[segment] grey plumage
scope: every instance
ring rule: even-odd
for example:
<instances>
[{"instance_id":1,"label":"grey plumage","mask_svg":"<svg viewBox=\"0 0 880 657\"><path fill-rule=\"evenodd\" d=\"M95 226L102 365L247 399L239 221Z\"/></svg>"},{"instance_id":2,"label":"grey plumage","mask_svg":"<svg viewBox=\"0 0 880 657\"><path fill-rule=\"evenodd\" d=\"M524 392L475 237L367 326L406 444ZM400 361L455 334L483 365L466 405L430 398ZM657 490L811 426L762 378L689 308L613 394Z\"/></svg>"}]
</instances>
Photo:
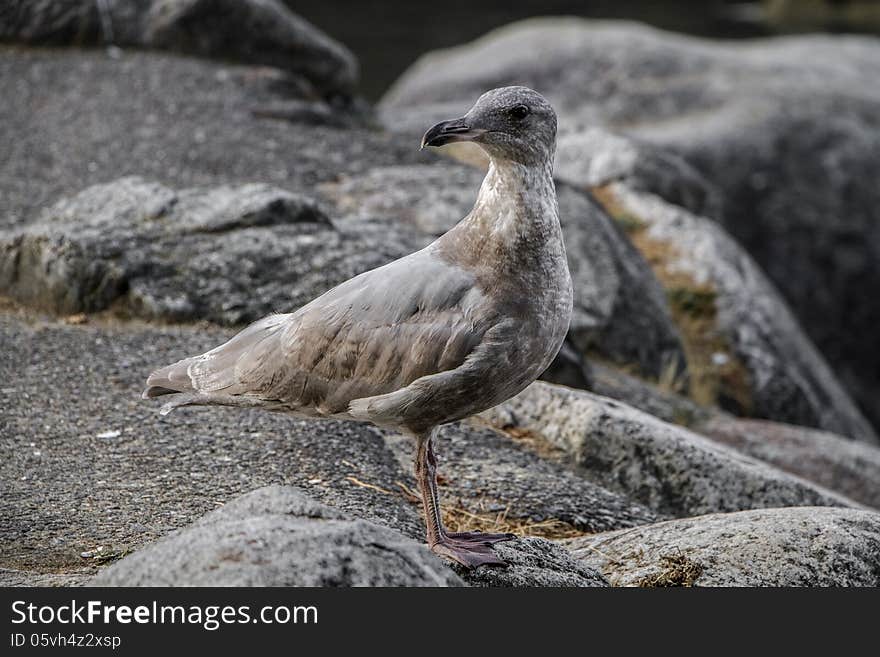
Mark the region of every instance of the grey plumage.
<instances>
[{"instance_id":1,"label":"grey plumage","mask_svg":"<svg viewBox=\"0 0 880 657\"><path fill-rule=\"evenodd\" d=\"M572 309L572 293L551 172L557 122L553 110L539 94L522 87L509 87L485 93L464 118L434 126L424 137L428 146L466 140L480 143L492 161L472 211L459 224L424 249L350 279L292 313L269 316L249 326L225 344L151 373L144 397L171 395L162 412L192 404L258 407L302 416L363 420L429 438L434 427L472 415L514 396L545 370L559 350L567 330Z\"/></svg>"}]
</instances>

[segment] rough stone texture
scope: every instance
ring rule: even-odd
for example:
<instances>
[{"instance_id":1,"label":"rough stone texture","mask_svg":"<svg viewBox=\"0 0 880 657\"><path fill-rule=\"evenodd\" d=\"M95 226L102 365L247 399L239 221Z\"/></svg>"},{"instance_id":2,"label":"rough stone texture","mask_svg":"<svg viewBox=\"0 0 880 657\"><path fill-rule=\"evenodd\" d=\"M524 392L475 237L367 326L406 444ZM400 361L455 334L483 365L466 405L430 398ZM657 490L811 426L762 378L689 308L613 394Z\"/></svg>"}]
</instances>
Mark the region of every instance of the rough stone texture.
<instances>
[{"instance_id":1,"label":"rough stone texture","mask_svg":"<svg viewBox=\"0 0 880 657\"><path fill-rule=\"evenodd\" d=\"M797 477L779 471L766 464L733 451L681 427L669 424L619 402L588 393L536 382L518 396L481 415L493 426L528 434L565 451L593 482L622 493L659 513L681 517L713 512L784 506L859 506L855 502Z\"/></svg>"},{"instance_id":2,"label":"rough stone texture","mask_svg":"<svg viewBox=\"0 0 880 657\"><path fill-rule=\"evenodd\" d=\"M429 549L393 530L362 520L349 520L338 512L315 502L293 487L271 486L253 491L208 514L189 527L174 533L111 566L97 576L90 584L97 586L447 586L463 584Z\"/></svg>"},{"instance_id":3,"label":"rough stone texture","mask_svg":"<svg viewBox=\"0 0 880 657\"><path fill-rule=\"evenodd\" d=\"M101 3L91 0L8 0L0 9L0 41L56 46L111 45L162 49L250 64L280 67L299 75L320 94L342 94L348 97L354 92L358 77L358 66L355 58L346 48L292 12L279 0L109 0Z\"/></svg>"},{"instance_id":4,"label":"rough stone texture","mask_svg":"<svg viewBox=\"0 0 880 657\"><path fill-rule=\"evenodd\" d=\"M598 127L585 127L580 131L561 135L558 140L557 155L554 169L556 177L577 186L593 188L624 180L631 189L655 194L668 201L701 216L716 217L721 213L722 201L720 190L680 156L646 141L619 135Z\"/></svg>"},{"instance_id":5,"label":"rough stone texture","mask_svg":"<svg viewBox=\"0 0 880 657\"><path fill-rule=\"evenodd\" d=\"M751 403L750 413L758 417L822 428L857 440L880 443L880 439L843 388L822 356L802 330L778 291L751 258L717 223L670 204L657 196L632 190L626 183L615 183L609 188L621 210L644 224L646 238L670 246L666 268L679 274L685 273L697 285L709 285L714 292L717 327L736 357L743 363L749 374Z\"/></svg>"},{"instance_id":6,"label":"rough stone texture","mask_svg":"<svg viewBox=\"0 0 880 657\"><path fill-rule=\"evenodd\" d=\"M586 194L569 185L559 184L557 188L561 220L574 290L574 308L569 337L571 344L583 354L591 350L616 363L636 365L642 374L657 378L665 369L684 370L684 361L680 338L669 314L664 294L645 261L620 232L611 218ZM419 166L376 168L361 176L349 176L321 186L322 195L344 216L361 219L380 216L407 227L415 226L429 235L441 235L469 212L482 179L482 172L448 162L443 167Z\"/></svg>"},{"instance_id":7,"label":"rough stone texture","mask_svg":"<svg viewBox=\"0 0 880 657\"><path fill-rule=\"evenodd\" d=\"M0 568L0 586L9 587L61 587L82 586L94 576L92 572L69 573L65 574L43 573L37 573L4 568Z\"/></svg>"},{"instance_id":8,"label":"rough stone texture","mask_svg":"<svg viewBox=\"0 0 880 657\"><path fill-rule=\"evenodd\" d=\"M438 467L442 478L441 495L445 503L456 502L472 511L507 516L525 524L561 521L582 532L595 532L648 523L658 519L658 515L624 495L610 491L588 480L563 460L550 453L539 454L502 432L483 426L477 420L443 427L437 442ZM397 456L403 470L411 470L414 454L413 440L395 434L386 434L386 440Z\"/></svg>"},{"instance_id":9,"label":"rough stone texture","mask_svg":"<svg viewBox=\"0 0 880 657\"><path fill-rule=\"evenodd\" d=\"M618 586L645 585L653 580L675 585L691 579L694 586L880 586L880 513L859 510L806 507L746 511L669 521L630 530L581 537L566 543L581 562L602 571L611 583Z\"/></svg>"},{"instance_id":10,"label":"rough stone texture","mask_svg":"<svg viewBox=\"0 0 880 657\"><path fill-rule=\"evenodd\" d=\"M23 230L0 233L0 290L33 306L64 314L103 310L113 304L142 317L176 320L206 319L223 324L237 324L258 319L274 311L295 309L344 280L409 252L421 244L417 237L399 230L392 236L375 224L360 221L354 226L333 225L312 200L264 185L251 185L177 191L136 178L127 178L90 188L70 199L63 199Z\"/></svg>"},{"instance_id":11,"label":"rough stone texture","mask_svg":"<svg viewBox=\"0 0 880 657\"><path fill-rule=\"evenodd\" d=\"M231 337L229 332L212 325L157 327L134 322L108 323L93 319L81 326L24 314L4 304L0 320L0 336L4 349L0 362L0 398L7 400L0 432L0 479L6 483L0 501L0 567L16 572L15 581L36 583L51 575L80 575L143 547L251 490L273 484L297 487L319 502L355 518L396 530L421 545L425 529L417 505L404 495L399 484L415 489L407 444L367 424L305 421L278 414L228 409L182 410L160 417L156 406L139 398L145 372L184 353L203 351ZM599 529L627 527L658 517L627 497L579 479L570 468L537 458L501 434L476 425L445 428L440 447L443 503L496 517L500 511L488 511L489 500L496 500L514 525L528 525L557 515L583 527ZM557 555L548 562L546 577L559 577ZM490 463L499 463L499 470L481 480ZM46 394L47 381L65 394Z\"/></svg>"},{"instance_id":12,"label":"rough stone texture","mask_svg":"<svg viewBox=\"0 0 880 657\"><path fill-rule=\"evenodd\" d=\"M485 173L473 168L446 161L443 166L421 165L399 165L373 168L359 176L343 175L337 180L321 184L317 187L323 199L342 216L365 220L379 218L386 218L398 225L416 228L427 235L440 236L461 220L472 208Z\"/></svg>"},{"instance_id":13,"label":"rough stone texture","mask_svg":"<svg viewBox=\"0 0 880 657\"><path fill-rule=\"evenodd\" d=\"M139 323L69 325L37 318L9 316L8 312L0 316L3 355L0 359L0 398L4 399L4 421L0 428L0 477L5 485L0 501L0 567L41 573L66 572L92 566L143 545L194 520L239 495L268 484L296 485L312 497L351 515L398 530L421 541L425 532L417 506L399 496L354 484L350 477L386 490L397 490L395 481L409 481L411 467L403 469L377 429L362 424L300 421L283 415L225 410L178 412L163 418L154 405L139 399L146 372L183 354L202 352L231 337L231 333L213 326L151 328ZM46 394L48 382L64 394Z\"/></svg>"},{"instance_id":14,"label":"rough stone texture","mask_svg":"<svg viewBox=\"0 0 880 657\"><path fill-rule=\"evenodd\" d=\"M0 227L18 226L36 218L46 207L91 186L134 175L177 189L257 182L279 186L289 191L312 195L316 183L332 180L343 174L358 174L374 166L436 161L436 157L418 151L418 140L407 141L352 122L342 113L302 91L294 77L278 69L239 66L157 52L50 50L31 50L0 46L0 85L5 91L0 108L0 139L7 147L0 164ZM302 111L286 115L285 121L274 117L279 107L287 107L294 102ZM348 125L345 129L328 123L322 116L328 111Z\"/></svg>"},{"instance_id":15,"label":"rough stone texture","mask_svg":"<svg viewBox=\"0 0 880 657\"><path fill-rule=\"evenodd\" d=\"M839 435L806 427L762 420L744 419L713 409L701 407L686 397L664 390L613 368L595 364L591 367L592 377L591 392L621 401L667 422L684 426L701 435L848 497L853 500L880 509L880 448L851 440Z\"/></svg>"},{"instance_id":16,"label":"rough stone texture","mask_svg":"<svg viewBox=\"0 0 880 657\"><path fill-rule=\"evenodd\" d=\"M840 493L854 500L880 509L880 448L851 441L832 433L796 426L758 420L741 419L719 414L694 426L695 431L720 443Z\"/></svg>"},{"instance_id":17,"label":"rough stone texture","mask_svg":"<svg viewBox=\"0 0 880 657\"><path fill-rule=\"evenodd\" d=\"M807 330L875 423L880 423L880 352L874 348L875 329L880 322L880 222L876 219L880 201L880 132L877 121L880 114L880 43L876 38L849 36L803 36L734 43L710 41L663 32L637 24L564 18L530 20L501 28L470 44L424 55L398 81L382 101L388 122L403 126L420 114L438 115L494 86L522 83L543 92L560 112L562 175L577 173L578 136L597 126L638 138L680 155L722 192L723 212L716 217L752 255L782 291ZM684 202L674 186L667 200ZM648 189L662 193L665 185L660 181Z\"/></svg>"},{"instance_id":18,"label":"rough stone texture","mask_svg":"<svg viewBox=\"0 0 880 657\"><path fill-rule=\"evenodd\" d=\"M503 542L495 546L496 552L509 563L507 568L480 568L469 572L454 564L453 569L472 586L512 587L535 586L570 587L608 587L607 580L594 569L579 562L564 548L552 542L537 538L525 538L510 542Z\"/></svg>"},{"instance_id":19,"label":"rough stone texture","mask_svg":"<svg viewBox=\"0 0 880 657\"><path fill-rule=\"evenodd\" d=\"M0 432L0 478L9 485L0 499L0 567L16 573L2 577L11 584L79 583L87 571L148 544L253 489L272 484L298 487L315 500L347 515L396 530L421 545L424 531L417 507L400 494L397 481L414 488L407 444L368 426L351 423L299 421L282 415L220 409L180 411L164 418L138 396L144 372L177 354L204 350L228 337L229 333L213 326L159 328L132 323L73 326L24 315L5 307L0 325L6 358L0 358L0 378L8 382L0 393L15 402L5 405L6 423ZM566 519L572 526L605 528L620 514L620 528L652 522L634 473L657 464L657 473L643 476L646 488L681 485L721 507L792 503L803 497L825 504L838 502L771 469L754 467L752 460L732 458L726 449L700 450L702 438L656 421L647 423L643 433L613 417L608 421L633 437L619 437L638 448L613 462L573 463L565 443L551 444L550 429L488 431L477 424L445 428L438 446L444 503L496 514L511 506L510 516L525 524L551 517ZM507 558L518 562L508 573L478 571L471 584L514 584L529 576L531 584L550 583L583 584L586 576L570 570L563 554L531 539L500 547ZM668 466L646 444L645 432L685 453L667 452ZM752 491L744 502L742 490L723 488L720 493L734 493L731 504L719 504L715 494L732 479ZM561 408L547 403L544 413L559 435L564 429ZM577 392L553 389L568 398L573 417L581 417ZM527 567L534 551L547 556L539 576ZM46 395L47 380L65 395ZM595 438L606 442L615 435L605 432ZM686 505L696 514L707 505ZM762 479L754 474L763 471L774 473ZM602 484L605 478L626 484ZM667 431L682 438L674 443Z\"/></svg>"}]
</instances>

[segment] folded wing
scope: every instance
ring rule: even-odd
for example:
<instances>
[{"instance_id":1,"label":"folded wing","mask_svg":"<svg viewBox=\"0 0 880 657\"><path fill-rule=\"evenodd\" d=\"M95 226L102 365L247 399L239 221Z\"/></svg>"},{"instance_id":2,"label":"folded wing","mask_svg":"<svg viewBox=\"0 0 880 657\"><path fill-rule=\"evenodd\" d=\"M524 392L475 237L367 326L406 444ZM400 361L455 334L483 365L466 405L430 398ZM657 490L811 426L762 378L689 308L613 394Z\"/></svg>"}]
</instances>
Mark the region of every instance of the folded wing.
<instances>
[{"instance_id":1,"label":"folded wing","mask_svg":"<svg viewBox=\"0 0 880 657\"><path fill-rule=\"evenodd\" d=\"M351 400L386 394L403 388L419 378L459 367L480 342L493 323L492 312L486 312L486 301L469 274L448 264L426 249L347 281L292 314L270 316L251 325L228 342L204 354L175 363L150 375L145 396L182 392L251 397L308 415L325 416L344 415Z\"/></svg>"}]
</instances>

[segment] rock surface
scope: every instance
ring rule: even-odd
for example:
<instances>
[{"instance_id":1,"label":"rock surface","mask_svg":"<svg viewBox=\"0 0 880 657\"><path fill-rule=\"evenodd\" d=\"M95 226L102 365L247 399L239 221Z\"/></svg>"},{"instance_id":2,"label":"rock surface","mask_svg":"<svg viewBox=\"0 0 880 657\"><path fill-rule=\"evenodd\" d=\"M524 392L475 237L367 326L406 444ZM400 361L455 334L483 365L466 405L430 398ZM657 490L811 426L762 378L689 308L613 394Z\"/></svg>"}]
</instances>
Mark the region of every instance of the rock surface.
<instances>
[{"instance_id":1,"label":"rock surface","mask_svg":"<svg viewBox=\"0 0 880 657\"><path fill-rule=\"evenodd\" d=\"M880 586L880 514L868 511L811 507L745 511L669 521L625 531L581 537L566 544L583 563L599 570L616 586Z\"/></svg>"},{"instance_id":2,"label":"rock surface","mask_svg":"<svg viewBox=\"0 0 880 657\"><path fill-rule=\"evenodd\" d=\"M667 422L685 427L707 438L829 489L874 508L880 508L880 447L850 440L839 435L806 427L762 420L735 417L727 413L695 404L692 400L608 367L596 365L592 367L592 393L621 401Z\"/></svg>"},{"instance_id":3,"label":"rock surface","mask_svg":"<svg viewBox=\"0 0 880 657\"><path fill-rule=\"evenodd\" d=\"M636 24L562 18L529 20L501 28L469 44L428 54L415 63L384 97L382 105L389 124L404 125L418 115L439 114L496 85L525 84L543 92L560 112L560 175L579 184L587 184L593 171L582 162L584 139L597 126L634 137L682 156L689 166L721 192L721 214L713 215L744 246L782 291L807 330L875 423L880 425L880 353L874 348L873 336L880 321L880 302L873 291L880 287L880 187L873 182L880 177L880 135L876 121L880 107L880 43L876 38L851 36L802 36L735 43L711 41L663 32ZM669 173L643 166L639 173L656 181L642 187L699 212L707 211L681 193L682 185L665 185ZM605 165L631 167L624 152Z\"/></svg>"},{"instance_id":4,"label":"rock surface","mask_svg":"<svg viewBox=\"0 0 880 657\"><path fill-rule=\"evenodd\" d=\"M658 196L672 204L682 207L700 216L717 217L722 213L722 195L720 190L680 156L667 149L633 137L625 137L596 126L588 126L576 132L564 133L559 137L554 171L557 178L579 187L596 188L624 181L629 189Z\"/></svg>"},{"instance_id":5,"label":"rock surface","mask_svg":"<svg viewBox=\"0 0 880 657\"><path fill-rule=\"evenodd\" d=\"M176 191L138 178L128 178L90 188L49 208L40 219L20 231L0 233L0 289L29 305L61 314L101 311L113 305L127 313L147 318L180 321L205 319L229 326L255 320L274 311L295 309L348 278L410 252L421 245L418 237L399 230L392 236L375 224L361 221L349 228L333 224L312 200L265 185L247 185Z\"/></svg>"},{"instance_id":6,"label":"rock surface","mask_svg":"<svg viewBox=\"0 0 880 657\"><path fill-rule=\"evenodd\" d=\"M482 415L492 426L530 436L538 444L547 443L561 450L594 482L624 494L659 513L678 517L725 511L784 506L859 506L846 498L717 444L684 428L669 424L619 402L588 393L536 382L517 396Z\"/></svg>"},{"instance_id":7,"label":"rock surface","mask_svg":"<svg viewBox=\"0 0 880 657\"><path fill-rule=\"evenodd\" d=\"M442 493L448 502L463 500L460 504L473 510L519 518L525 527L540 527L548 522L567 526L575 532L594 532L649 523L658 520L658 514L633 501L632 497L611 491L587 478L551 453L540 453L507 434L472 421L442 427L437 443L437 456L443 480ZM412 441L399 435L386 433L386 442L396 455L403 471L409 472L414 457Z\"/></svg>"},{"instance_id":8,"label":"rock surface","mask_svg":"<svg viewBox=\"0 0 880 657\"><path fill-rule=\"evenodd\" d=\"M170 535L109 567L90 583L96 586L445 586L464 584L428 548L393 530L362 520L352 520L324 505L318 504L293 487L269 486L249 493L204 516L191 526Z\"/></svg>"},{"instance_id":9,"label":"rock surface","mask_svg":"<svg viewBox=\"0 0 880 657\"><path fill-rule=\"evenodd\" d=\"M7 587L64 587L81 586L85 584L93 577L93 573L88 571L81 573L67 573L63 574L47 573L37 573L29 571L23 571L12 569L0 568L0 586Z\"/></svg>"},{"instance_id":10,"label":"rock surface","mask_svg":"<svg viewBox=\"0 0 880 657\"><path fill-rule=\"evenodd\" d=\"M92 321L78 326L15 313L7 308L0 318L0 335L10 358L0 358L0 378L16 380L15 388L1 387L0 394L16 402L6 406L6 424L0 432L0 478L9 484L0 499L0 568L17 571L16 580L38 583L45 574L79 573L105 565L193 522L209 512L254 489L275 484L300 488L311 498L348 516L398 531L421 545L425 533L418 506L403 491L416 488L406 444L370 426L356 423L301 421L275 413L182 410L165 417L158 415L156 406L139 399L145 371L182 353L201 351L229 337L230 333L211 325L164 327ZM522 534L573 535L581 531L626 527L656 519L658 515L623 495L579 479L570 468L543 459L485 427L466 424L445 429L440 446L443 504L460 528L510 528ZM560 554L546 546L533 549L548 551L547 578L571 577L558 571ZM535 564L529 541L521 550L524 568ZM46 381L63 394L46 395Z\"/></svg>"},{"instance_id":11,"label":"rock surface","mask_svg":"<svg viewBox=\"0 0 880 657\"><path fill-rule=\"evenodd\" d=\"M711 439L731 447L743 453L842 494L858 502L880 509L880 449L863 443L854 442L832 433L796 426L758 420L736 418L719 414L705 421L696 423L694 430Z\"/></svg>"},{"instance_id":12,"label":"rock surface","mask_svg":"<svg viewBox=\"0 0 880 657\"><path fill-rule=\"evenodd\" d=\"M283 68L303 77L303 83L323 95L334 94L353 95L358 77L356 58L346 48L292 12L279 0L141 0L135 2L95 2L91 0L9 0L0 11L0 41L59 46L108 45L162 49L249 64Z\"/></svg>"},{"instance_id":13,"label":"rock surface","mask_svg":"<svg viewBox=\"0 0 880 657\"><path fill-rule=\"evenodd\" d=\"M465 571L457 566L453 568L472 586L510 587L515 586L590 587L608 587L608 581L594 569L579 562L564 548L552 542L536 538L526 538L513 541L496 544L496 552L509 563L507 568L480 568L473 571Z\"/></svg>"},{"instance_id":14,"label":"rock surface","mask_svg":"<svg viewBox=\"0 0 880 657\"><path fill-rule=\"evenodd\" d=\"M594 394L618 400L667 422L689 427L698 422L707 420L720 412L714 409L701 406L681 393L671 390L666 386L662 386L652 383L614 367L599 363L591 363L592 384L588 389Z\"/></svg>"},{"instance_id":15,"label":"rock surface","mask_svg":"<svg viewBox=\"0 0 880 657\"><path fill-rule=\"evenodd\" d=\"M719 369L717 397L737 412L778 421L821 428L861 441L880 443L880 439L809 338L805 335L784 300L753 260L717 223L666 202L660 197L631 189L628 183L618 182L602 189L603 196L624 217L637 226L630 228L635 242L648 254L653 254L655 270L683 317L678 321L691 327L689 360L704 359L701 369ZM741 365L745 380L730 365L731 358ZM690 363L692 372L698 369L696 361ZM699 354L701 348L713 353Z\"/></svg>"},{"instance_id":16,"label":"rock surface","mask_svg":"<svg viewBox=\"0 0 880 657\"><path fill-rule=\"evenodd\" d=\"M604 579L593 570L574 561L565 549L543 539L522 539L507 543L501 552L509 561L509 568L468 570L460 569L460 578L425 546L397 532L363 520L350 520L332 508L316 503L295 487L269 486L247 494L106 569L89 583L94 586L462 586L466 581L478 585L511 586L608 586Z\"/></svg>"},{"instance_id":17,"label":"rock surface","mask_svg":"<svg viewBox=\"0 0 880 657\"><path fill-rule=\"evenodd\" d=\"M0 165L0 227L26 224L60 199L126 176L138 176L176 189L260 182L311 196L316 183L332 180L342 174L358 174L374 166L432 161L431 155L418 153L418 141L408 142L363 125L364 119L335 108L303 91L292 74L273 68L240 66L158 52L58 50L0 47L0 82L8 92L0 108L0 137L9 148Z\"/></svg>"}]
</instances>

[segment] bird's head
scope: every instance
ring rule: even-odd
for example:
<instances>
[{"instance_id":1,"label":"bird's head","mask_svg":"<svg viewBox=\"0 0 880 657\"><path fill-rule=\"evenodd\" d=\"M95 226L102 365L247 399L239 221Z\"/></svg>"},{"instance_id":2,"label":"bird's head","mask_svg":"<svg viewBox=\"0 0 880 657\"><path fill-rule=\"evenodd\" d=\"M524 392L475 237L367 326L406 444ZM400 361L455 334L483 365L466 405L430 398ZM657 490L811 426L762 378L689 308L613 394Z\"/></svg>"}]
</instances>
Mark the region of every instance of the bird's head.
<instances>
[{"instance_id":1,"label":"bird's head","mask_svg":"<svg viewBox=\"0 0 880 657\"><path fill-rule=\"evenodd\" d=\"M557 125L556 113L546 99L538 93L526 87L510 86L491 90L483 94L463 117L441 122L430 128L423 137L422 146L440 146L451 143L469 141L479 144L491 158L511 160L526 165L541 164L552 160L554 154Z\"/></svg>"}]
</instances>

